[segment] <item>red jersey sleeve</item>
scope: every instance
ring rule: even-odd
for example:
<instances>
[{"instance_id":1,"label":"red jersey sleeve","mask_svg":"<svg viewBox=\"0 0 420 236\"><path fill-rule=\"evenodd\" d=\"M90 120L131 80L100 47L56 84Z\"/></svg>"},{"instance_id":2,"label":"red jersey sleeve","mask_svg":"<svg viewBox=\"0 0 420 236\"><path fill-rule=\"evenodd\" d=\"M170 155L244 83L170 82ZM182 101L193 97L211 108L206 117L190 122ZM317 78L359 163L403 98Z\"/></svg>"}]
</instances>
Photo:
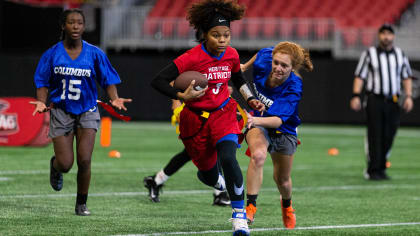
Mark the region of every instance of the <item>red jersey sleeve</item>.
<instances>
[{"instance_id":1,"label":"red jersey sleeve","mask_svg":"<svg viewBox=\"0 0 420 236\"><path fill-rule=\"evenodd\" d=\"M189 50L178 57L173 61L177 67L180 74L186 71L187 71L191 70L191 66L193 63L193 54L191 49Z\"/></svg>"}]
</instances>

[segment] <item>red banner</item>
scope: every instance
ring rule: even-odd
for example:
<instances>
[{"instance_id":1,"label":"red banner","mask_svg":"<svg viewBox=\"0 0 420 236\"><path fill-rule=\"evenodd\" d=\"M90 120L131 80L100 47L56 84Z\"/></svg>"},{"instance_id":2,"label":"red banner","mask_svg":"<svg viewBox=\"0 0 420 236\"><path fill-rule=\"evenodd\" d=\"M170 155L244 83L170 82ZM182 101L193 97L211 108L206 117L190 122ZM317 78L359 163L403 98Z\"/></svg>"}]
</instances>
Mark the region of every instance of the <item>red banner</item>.
<instances>
[{"instance_id":1,"label":"red banner","mask_svg":"<svg viewBox=\"0 0 420 236\"><path fill-rule=\"evenodd\" d=\"M35 107L28 102L36 100L34 98L26 97L0 97L0 146L41 146L46 145L52 140L48 138L49 122L50 117L49 112L39 113L34 116L31 115Z\"/></svg>"}]
</instances>

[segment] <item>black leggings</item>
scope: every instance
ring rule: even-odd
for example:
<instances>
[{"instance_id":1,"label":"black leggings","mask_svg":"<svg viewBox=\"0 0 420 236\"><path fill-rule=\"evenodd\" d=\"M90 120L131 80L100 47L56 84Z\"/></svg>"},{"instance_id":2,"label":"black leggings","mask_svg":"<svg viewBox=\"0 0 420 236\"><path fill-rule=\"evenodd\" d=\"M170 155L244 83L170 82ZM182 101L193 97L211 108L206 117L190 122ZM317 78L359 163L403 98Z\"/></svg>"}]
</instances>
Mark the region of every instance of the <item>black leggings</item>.
<instances>
[{"instance_id":1,"label":"black leggings","mask_svg":"<svg viewBox=\"0 0 420 236\"><path fill-rule=\"evenodd\" d=\"M225 177L226 185L227 190L232 201L239 201L244 199L243 186L243 178L241 170L238 163L236 159L236 152L237 144L232 141L223 141L216 145L218 161L214 167L209 170L205 171L198 171L197 175L200 180L205 184L209 186L214 187L217 183L219 176L220 170L218 162L220 161L220 165Z\"/></svg>"},{"instance_id":2,"label":"black leggings","mask_svg":"<svg viewBox=\"0 0 420 236\"><path fill-rule=\"evenodd\" d=\"M181 168L188 162L192 160L191 159L185 149L184 150L175 155L164 168L163 170L166 175L169 176L173 175L175 173Z\"/></svg>"}]
</instances>

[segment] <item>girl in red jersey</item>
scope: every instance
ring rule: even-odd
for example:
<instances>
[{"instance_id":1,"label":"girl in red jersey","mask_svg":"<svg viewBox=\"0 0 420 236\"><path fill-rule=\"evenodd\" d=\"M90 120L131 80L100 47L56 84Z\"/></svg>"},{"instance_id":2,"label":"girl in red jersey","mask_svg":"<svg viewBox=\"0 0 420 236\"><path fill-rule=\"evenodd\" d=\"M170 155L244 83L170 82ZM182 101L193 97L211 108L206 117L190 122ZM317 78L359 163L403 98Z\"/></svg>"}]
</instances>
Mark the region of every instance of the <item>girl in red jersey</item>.
<instances>
[{"instance_id":1,"label":"girl in red jersey","mask_svg":"<svg viewBox=\"0 0 420 236\"><path fill-rule=\"evenodd\" d=\"M201 43L177 58L160 72L152 82L152 86L160 92L174 99L185 101L185 106L180 116L180 136L189 155L198 169L198 177L205 184L221 190L226 188L229 194L233 211L232 215L233 235L249 235L244 206L243 177L236 158L236 149L238 145L238 136L240 132L236 118L236 102L229 98L228 82L231 78L235 88L236 86L252 108L263 111L264 105L253 96L242 75L238 53L235 49L229 46L230 40L230 22L241 19L245 11L244 7L231 0L205 0L194 4L188 9L187 18L192 26L196 29L196 38ZM180 91L169 85L177 76L186 71L197 71L205 75L208 80L208 88L199 91L193 90L194 80L185 91ZM219 174L217 162L217 158L219 158L226 180Z\"/></svg>"}]
</instances>

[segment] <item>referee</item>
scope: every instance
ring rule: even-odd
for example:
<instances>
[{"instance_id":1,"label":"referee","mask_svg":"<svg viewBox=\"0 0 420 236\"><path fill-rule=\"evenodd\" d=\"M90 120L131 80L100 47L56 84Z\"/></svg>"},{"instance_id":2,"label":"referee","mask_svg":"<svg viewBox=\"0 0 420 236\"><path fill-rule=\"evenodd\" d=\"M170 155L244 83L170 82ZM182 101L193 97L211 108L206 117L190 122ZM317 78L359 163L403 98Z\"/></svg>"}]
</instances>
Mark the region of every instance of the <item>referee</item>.
<instances>
[{"instance_id":1,"label":"referee","mask_svg":"<svg viewBox=\"0 0 420 236\"><path fill-rule=\"evenodd\" d=\"M363 87L367 98L364 104L367 117L367 169L365 173L365 178L369 180L386 180L390 179L386 172L386 160L389 154L400 120L400 109L398 101L401 94L401 84L404 92L404 99L402 107L406 112L410 112L413 107L412 92L412 73L408 59L400 48L393 46L394 36L394 30L391 25L385 24L380 27L378 32L379 44L377 47L371 47L362 53L357 67L355 73L355 77L353 85L353 94L350 103L351 110L360 111L362 107L361 100Z\"/></svg>"}]
</instances>

